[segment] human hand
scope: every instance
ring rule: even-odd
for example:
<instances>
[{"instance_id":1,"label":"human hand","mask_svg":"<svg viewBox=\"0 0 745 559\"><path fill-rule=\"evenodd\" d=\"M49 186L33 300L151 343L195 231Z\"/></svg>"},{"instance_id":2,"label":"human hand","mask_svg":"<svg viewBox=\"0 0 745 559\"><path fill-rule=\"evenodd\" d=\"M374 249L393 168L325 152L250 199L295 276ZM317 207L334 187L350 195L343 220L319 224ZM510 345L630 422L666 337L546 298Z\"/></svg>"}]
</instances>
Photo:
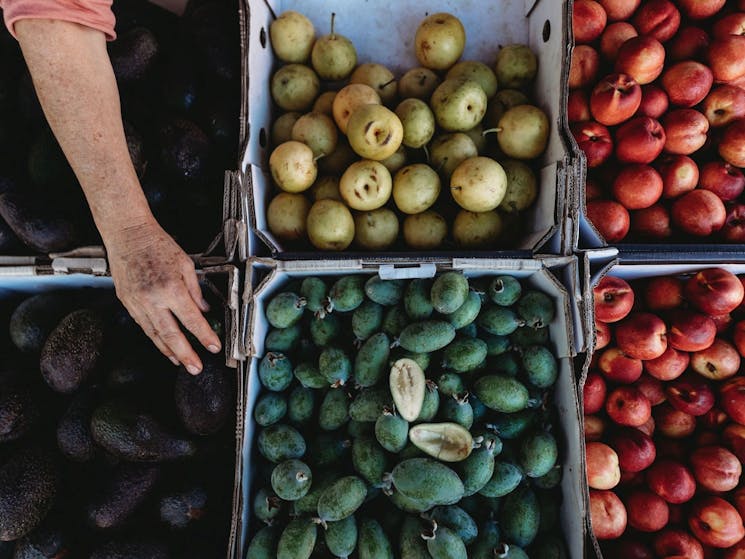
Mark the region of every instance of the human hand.
<instances>
[{"instance_id":1,"label":"human hand","mask_svg":"<svg viewBox=\"0 0 745 559\"><path fill-rule=\"evenodd\" d=\"M202 313L209 310L198 283L193 262L167 233L154 220L141 225L133 225L118 233L106 243L109 261L117 295L132 317L163 354L176 365L182 364L190 374L198 374L202 369L201 361L179 327L177 320L188 330L212 353L219 353L221 346L219 338L211 328Z\"/></svg>"}]
</instances>

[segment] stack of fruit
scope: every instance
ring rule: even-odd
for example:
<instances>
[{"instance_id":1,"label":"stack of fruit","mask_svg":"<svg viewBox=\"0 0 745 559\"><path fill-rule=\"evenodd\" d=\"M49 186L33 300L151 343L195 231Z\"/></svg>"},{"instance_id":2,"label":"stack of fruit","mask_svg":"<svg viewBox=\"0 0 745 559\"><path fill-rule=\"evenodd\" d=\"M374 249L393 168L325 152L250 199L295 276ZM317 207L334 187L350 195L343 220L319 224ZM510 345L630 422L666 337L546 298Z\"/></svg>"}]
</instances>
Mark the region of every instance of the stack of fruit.
<instances>
[{"instance_id":1,"label":"stack of fruit","mask_svg":"<svg viewBox=\"0 0 745 559\"><path fill-rule=\"evenodd\" d=\"M573 135L586 155L589 170L586 188L587 216L609 244L626 239L667 240L693 240L707 237L725 242L745 242L745 200L742 195L745 185L745 98L745 3L725 0L578 0L574 3L573 26L576 45L572 59L568 115Z\"/></svg>"},{"instance_id":2,"label":"stack of fruit","mask_svg":"<svg viewBox=\"0 0 745 559\"><path fill-rule=\"evenodd\" d=\"M94 559L222 559L226 556L231 524L235 452L235 375L214 356L204 355L205 369L198 377L177 369L158 353L114 298L112 290L48 292L20 301L3 301L4 332L0 342L3 360L0 370L0 555L1 559L83 557Z\"/></svg>"},{"instance_id":3,"label":"stack of fruit","mask_svg":"<svg viewBox=\"0 0 745 559\"><path fill-rule=\"evenodd\" d=\"M745 313L743 280L726 270L709 267L689 277L659 276L630 285L621 278L606 275L595 288L596 348L583 390L587 468L593 532L610 558L682 556L697 559L708 557L741 558L745 552L745 489L740 481L745 453L745 377L741 373L741 356L745 356Z\"/></svg>"},{"instance_id":4,"label":"stack of fruit","mask_svg":"<svg viewBox=\"0 0 745 559\"><path fill-rule=\"evenodd\" d=\"M271 326L257 370L262 389L252 413L258 425L252 493L252 535L248 559L307 559L312 556L378 559L429 557L437 559L512 558L541 558L566 556L559 520L562 472L556 435L558 421L551 397L560 370L549 340L548 325L555 320L554 300L539 290L528 289L512 276L485 277L469 281L459 272L445 272L433 280L381 280L379 276L352 275L326 281L314 276L288 283L268 301L264 315Z\"/></svg>"},{"instance_id":5,"label":"stack of fruit","mask_svg":"<svg viewBox=\"0 0 745 559\"><path fill-rule=\"evenodd\" d=\"M468 248L492 248L513 242L520 236L520 214L535 202L538 192L536 175L528 163L544 153L550 125L543 111L530 103L528 94L537 71L538 60L527 45L508 45L495 52L492 66L474 60L460 61L466 42L465 30L455 15L436 13L422 20L413 41L420 66L397 78L387 67L376 63L357 64L357 53L352 41L336 32L333 14L330 34L317 38L314 26L303 14L292 11L281 14L270 26L271 45L282 65L271 78L271 95L279 113L272 126L269 167L275 191L265 213L269 230L284 247L303 246L304 240L321 250L344 250L354 242L361 249L384 250L398 245L401 221L405 246L415 249L437 249L447 244L448 232L457 246Z\"/></svg>"}]
</instances>

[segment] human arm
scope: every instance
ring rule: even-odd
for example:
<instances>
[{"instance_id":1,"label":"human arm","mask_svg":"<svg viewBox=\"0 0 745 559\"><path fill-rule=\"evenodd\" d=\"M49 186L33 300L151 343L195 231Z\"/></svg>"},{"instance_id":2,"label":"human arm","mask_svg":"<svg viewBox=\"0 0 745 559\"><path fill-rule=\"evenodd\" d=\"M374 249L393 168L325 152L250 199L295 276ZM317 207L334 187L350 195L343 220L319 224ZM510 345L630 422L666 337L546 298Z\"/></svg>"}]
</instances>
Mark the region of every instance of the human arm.
<instances>
[{"instance_id":1,"label":"human arm","mask_svg":"<svg viewBox=\"0 0 745 559\"><path fill-rule=\"evenodd\" d=\"M178 327L177 318L211 352L220 351L220 341L200 311L207 311L207 305L202 296L192 261L154 219L143 193L129 155L123 129L118 90L106 48L106 36L101 31L71 22L46 19L24 19L16 22L14 31L18 39L47 119L83 189L97 227L105 244L118 297L136 321L161 351L175 363L182 363L193 375L201 370L201 361Z\"/></svg>"}]
</instances>

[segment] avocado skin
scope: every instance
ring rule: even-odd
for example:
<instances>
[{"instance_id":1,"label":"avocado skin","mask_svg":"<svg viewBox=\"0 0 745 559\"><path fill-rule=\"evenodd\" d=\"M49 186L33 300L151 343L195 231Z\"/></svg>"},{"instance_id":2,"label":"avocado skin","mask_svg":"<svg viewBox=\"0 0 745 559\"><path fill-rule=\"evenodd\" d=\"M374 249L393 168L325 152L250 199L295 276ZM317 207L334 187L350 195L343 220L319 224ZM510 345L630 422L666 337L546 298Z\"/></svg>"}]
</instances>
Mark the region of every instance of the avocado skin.
<instances>
[{"instance_id":1,"label":"avocado skin","mask_svg":"<svg viewBox=\"0 0 745 559\"><path fill-rule=\"evenodd\" d=\"M0 391L0 443L4 443L17 440L27 434L33 426L38 416L38 410L30 393L24 389Z\"/></svg>"},{"instance_id":2,"label":"avocado skin","mask_svg":"<svg viewBox=\"0 0 745 559\"><path fill-rule=\"evenodd\" d=\"M116 79L119 84L130 84L144 79L155 65L160 51L158 41L154 34L148 29L144 27L135 27L123 33L114 41L108 44L109 55Z\"/></svg>"},{"instance_id":3,"label":"avocado skin","mask_svg":"<svg viewBox=\"0 0 745 559\"><path fill-rule=\"evenodd\" d=\"M59 323L75 306L70 293L53 292L35 295L24 300L16 308L10 318L9 329L11 339L16 347L24 353L39 353L48 337Z\"/></svg>"},{"instance_id":4,"label":"avocado skin","mask_svg":"<svg viewBox=\"0 0 745 559\"><path fill-rule=\"evenodd\" d=\"M8 254L17 252L21 248L22 244L13 231L4 220L0 218L0 251L4 254Z\"/></svg>"},{"instance_id":5,"label":"avocado skin","mask_svg":"<svg viewBox=\"0 0 745 559\"><path fill-rule=\"evenodd\" d=\"M102 476L106 481L88 507L87 512L88 523L92 526L99 529L107 529L119 527L127 520L146 499L157 482L159 475L159 470L157 466L145 464L128 464L124 463L112 472Z\"/></svg>"},{"instance_id":6,"label":"avocado skin","mask_svg":"<svg viewBox=\"0 0 745 559\"><path fill-rule=\"evenodd\" d=\"M90 420L95 404L95 394L91 391L86 391L75 396L59 422L57 428L57 443L60 450L66 458L75 462L86 462L92 460L97 452L90 430Z\"/></svg>"},{"instance_id":7,"label":"avocado skin","mask_svg":"<svg viewBox=\"0 0 745 559\"><path fill-rule=\"evenodd\" d=\"M198 375L191 375L181 368L177 376L174 389L176 407L179 418L188 431L196 435L210 435L219 431L225 423L234 406L235 397L232 381L229 370L214 359L205 359L203 371Z\"/></svg>"},{"instance_id":8,"label":"avocado skin","mask_svg":"<svg viewBox=\"0 0 745 559\"><path fill-rule=\"evenodd\" d=\"M40 361L41 372L48 385L57 392L68 394L75 392L88 378L98 366L101 356L103 341L103 322L96 312L86 309L82 309L68 314L51 333L42 349Z\"/></svg>"},{"instance_id":9,"label":"avocado skin","mask_svg":"<svg viewBox=\"0 0 745 559\"><path fill-rule=\"evenodd\" d=\"M89 559L170 559L170 555L166 546L158 543L153 543L117 541L107 543L92 553Z\"/></svg>"},{"instance_id":10,"label":"avocado skin","mask_svg":"<svg viewBox=\"0 0 745 559\"><path fill-rule=\"evenodd\" d=\"M208 499L206 491L200 487L195 487L184 491L166 495L160 499L160 516L161 520L173 528L181 529L186 527L193 521L201 519L204 514Z\"/></svg>"},{"instance_id":11,"label":"avocado skin","mask_svg":"<svg viewBox=\"0 0 745 559\"><path fill-rule=\"evenodd\" d=\"M94 441L117 458L134 462L161 462L186 458L195 454L197 448L193 442L176 437L169 433L150 415L139 412L124 401L110 401L100 406L94 411L91 421L91 429Z\"/></svg>"},{"instance_id":12,"label":"avocado skin","mask_svg":"<svg viewBox=\"0 0 745 559\"><path fill-rule=\"evenodd\" d=\"M160 157L163 168L169 177L182 183L187 184L200 183L204 181L209 169L210 143L206 134L192 121L182 118L175 118L162 127L159 134L161 150Z\"/></svg>"},{"instance_id":13,"label":"avocado skin","mask_svg":"<svg viewBox=\"0 0 745 559\"><path fill-rule=\"evenodd\" d=\"M59 481L57 468L48 452L36 447L28 447L13 454L0 470L0 540L9 541L18 539L26 535L39 525L52 507L58 490Z\"/></svg>"},{"instance_id":14,"label":"avocado skin","mask_svg":"<svg viewBox=\"0 0 745 559\"><path fill-rule=\"evenodd\" d=\"M17 542L15 553L12 559L57 559L68 557L69 552L68 541L63 531L57 525L50 523L48 519L38 528L22 539Z\"/></svg>"}]
</instances>

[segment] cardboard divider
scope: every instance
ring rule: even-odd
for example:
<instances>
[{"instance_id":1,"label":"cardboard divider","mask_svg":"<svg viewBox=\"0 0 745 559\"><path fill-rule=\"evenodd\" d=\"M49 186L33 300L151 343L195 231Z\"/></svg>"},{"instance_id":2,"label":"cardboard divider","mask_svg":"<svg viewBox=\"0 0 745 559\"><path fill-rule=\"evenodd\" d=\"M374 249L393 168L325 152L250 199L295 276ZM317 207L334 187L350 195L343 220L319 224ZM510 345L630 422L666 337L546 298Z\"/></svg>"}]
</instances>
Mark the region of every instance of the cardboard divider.
<instances>
[{"instance_id":1,"label":"cardboard divider","mask_svg":"<svg viewBox=\"0 0 745 559\"><path fill-rule=\"evenodd\" d=\"M268 29L272 20L283 11L293 9L305 14L311 19L319 36L327 32L331 12L336 12L336 29L354 42L360 63L377 62L385 64L397 75L419 65L414 56L413 39L418 24L428 14L440 11L455 13L462 20L468 36L463 60L476 59L491 65L501 44L527 43L539 57L539 69L533 89L534 101L548 116L551 127L547 150L536 163L540 187L537 201L524 215L526 230L515 249L567 254L565 234L567 189L573 156L567 144L568 127L565 108L568 94L570 3L551 0L508 0L486 3L469 0L428 0L419 2L323 0L245 0L248 4L247 36L243 38L245 71L243 103L247 112L246 132L241 170L242 193L249 198L244 205L250 224L246 246L254 248L247 254L279 256L288 249L268 231L266 211L274 190L268 175L269 137L274 116L269 84L272 73L277 67L271 48Z\"/></svg>"},{"instance_id":2,"label":"cardboard divider","mask_svg":"<svg viewBox=\"0 0 745 559\"><path fill-rule=\"evenodd\" d=\"M269 328L263 313L269 300L287 281L308 276L334 277L352 274L373 275L380 272L390 278L432 277L437 272L454 269L462 271L469 278L498 275L503 272L519 278L527 284L551 295L557 303L557 315L549 326L552 347L559 360L560 371L555 391L555 404L561 424L560 452L563 468L561 521L570 557L578 559L585 556L586 516L583 457L580 410L573 367L574 347L573 325L576 319L571 308L569 292L560 278L568 279L571 283L569 290L576 291L576 260L573 256L542 259L458 259L444 260L436 264L413 261L390 261L384 264L355 260L335 261L279 261L252 257L247 264L243 300L244 308L243 331L245 338L243 346L247 351L247 377L244 420L242 508L239 528L240 550L243 555L248 547L250 530L255 529L251 519L251 498L256 488L252 487L255 430L253 410L261 389L258 377L258 364L264 353L264 340Z\"/></svg>"}]
</instances>

